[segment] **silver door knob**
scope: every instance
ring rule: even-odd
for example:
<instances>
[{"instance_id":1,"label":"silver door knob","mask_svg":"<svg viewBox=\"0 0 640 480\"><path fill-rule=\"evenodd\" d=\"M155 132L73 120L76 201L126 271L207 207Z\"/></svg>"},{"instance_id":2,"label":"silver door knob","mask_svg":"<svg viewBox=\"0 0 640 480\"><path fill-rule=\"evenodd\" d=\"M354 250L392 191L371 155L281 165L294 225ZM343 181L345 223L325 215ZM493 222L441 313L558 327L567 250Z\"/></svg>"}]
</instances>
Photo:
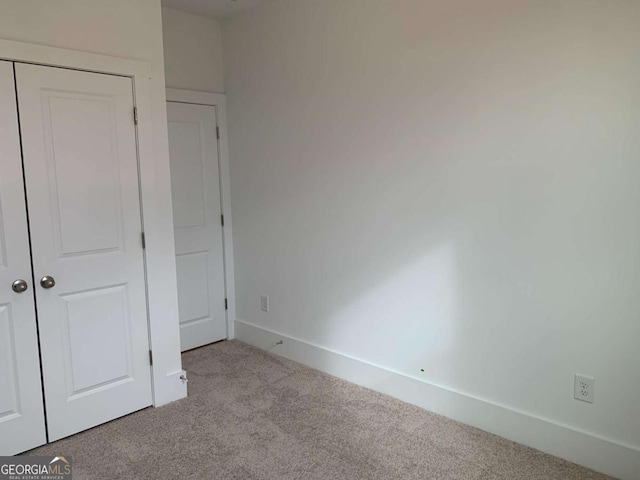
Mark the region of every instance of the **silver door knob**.
<instances>
[{"instance_id":1,"label":"silver door knob","mask_svg":"<svg viewBox=\"0 0 640 480\"><path fill-rule=\"evenodd\" d=\"M17 293L21 293L27 290L28 286L27 282L21 279L18 279L12 283L12 287L13 291Z\"/></svg>"},{"instance_id":2,"label":"silver door knob","mask_svg":"<svg viewBox=\"0 0 640 480\"><path fill-rule=\"evenodd\" d=\"M49 289L55 286L55 280L53 277L49 276L45 276L41 278L40 283L41 286L46 289Z\"/></svg>"}]
</instances>

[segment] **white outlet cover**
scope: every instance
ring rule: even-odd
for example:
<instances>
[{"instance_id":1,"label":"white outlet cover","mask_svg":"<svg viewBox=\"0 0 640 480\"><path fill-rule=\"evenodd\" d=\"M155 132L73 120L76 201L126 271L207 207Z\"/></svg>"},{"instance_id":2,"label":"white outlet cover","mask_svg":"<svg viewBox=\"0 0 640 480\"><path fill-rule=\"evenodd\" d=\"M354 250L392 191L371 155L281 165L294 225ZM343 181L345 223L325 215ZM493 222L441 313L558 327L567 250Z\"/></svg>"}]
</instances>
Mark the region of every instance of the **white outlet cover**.
<instances>
[{"instance_id":1,"label":"white outlet cover","mask_svg":"<svg viewBox=\"0 0 640 480\"><path fill-rule=\"evenodd\" d=\"M261 298L261 310L265 312L268 312L269 310L269 297L265 295L262 295Z\"/></svg>"},{"instance_id":2,"label":"white outlet cover","mask_svg":"<svg viewBox=\"0 0 640 480\"><path fill-rule=\"evenodd\" d=\"M574 378L574 399L589 403L594 403L595 387L595 379L589 376L578 374L576 374Z\"/></svg>"}]
</instances>

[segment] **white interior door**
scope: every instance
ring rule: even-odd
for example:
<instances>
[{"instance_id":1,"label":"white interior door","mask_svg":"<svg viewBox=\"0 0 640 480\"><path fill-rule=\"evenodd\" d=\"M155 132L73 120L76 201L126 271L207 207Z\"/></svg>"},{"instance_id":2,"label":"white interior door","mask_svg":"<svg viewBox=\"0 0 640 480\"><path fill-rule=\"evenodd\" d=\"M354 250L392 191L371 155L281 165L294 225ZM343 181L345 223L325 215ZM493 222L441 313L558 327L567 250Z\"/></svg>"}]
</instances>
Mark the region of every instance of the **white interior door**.
<instances>
[{"instance_id":1,"label":"white interior door","mask_svg":"<svg viewBox=\"0 0 640 480\"><path fill-rule=\"evenodd\" d=\"M150 405L152 401L148 344L148 333L135 130L133 115L132 82L129 78L15 63L33 262L49 440L53 441ZM44 277L52 277L56 283L41 281Z\"/></svg>"},{"instance_id":2,"label":"white interior door","mask_svg":"<svg viewBox=\"0 0 640 480\"><path fill-rule=\"evenodd\" d=\"M223 242L218 152L216 110L215 106L210 106L168 102L167 108L176 257L181 344L182 351L227 338L225 296Z\"/></svg>"},{"instance_id":3,"label":"white interior door","mask_svg":"<svg viewBox=\"0 0 640 480\"><path fill-rule=\"evenodd\" d=\"M34 303L22 166L15 94L13 63L0 61L0 455L12 455L46 443L36 321ZM17 279L25 282L16 285L17 293L11 286Z\"/></svg>"}]
</instances>

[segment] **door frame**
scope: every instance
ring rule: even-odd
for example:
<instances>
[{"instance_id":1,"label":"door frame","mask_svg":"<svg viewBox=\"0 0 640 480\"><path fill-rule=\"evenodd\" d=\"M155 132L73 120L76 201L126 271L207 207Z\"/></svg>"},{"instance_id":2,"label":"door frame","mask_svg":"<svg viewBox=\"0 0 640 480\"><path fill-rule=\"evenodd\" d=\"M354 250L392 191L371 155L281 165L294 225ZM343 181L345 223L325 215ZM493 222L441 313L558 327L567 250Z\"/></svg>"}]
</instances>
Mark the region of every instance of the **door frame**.
<instances>
[{"instance_id":1,"label":"door frame","mask_svg":"<svg viewBox=\"0 0 640 480\"><path fill-rule=\"evenodd\" d=\"M171 88L166 88L166 98L167 102L212 106L216 106L216 116L217 126L219 130L218 149L221 206L224 217L223 236L223 246L225 293L228 303L228 308L226 312L227 334L228 339L235 338L234 326L236 317L234 267L232 224L230 184L230 170L228 144L225 101L225 94L187 90Z\"/></svg>"},{"instance_id":2,"label":"door frame","mask_svg":"<svg viewBox=\"0 0 640 480\"><path fill-rule=\"evenodd\" d=\"M0 60L79 70L128 77L132 79L134 105L137 110L138 122L136 126L139 180L142 222L146 243L144 252L145 278L147 293L147 315L150 349L154 352L151 368L153 406L160 406L187 396L186 374L181 365L174 244L168 150L166 140L167 136L165 127L165 151L154 151L152 121L151 63L23 42L0 39Z\"/></svg>"}]
</instances>

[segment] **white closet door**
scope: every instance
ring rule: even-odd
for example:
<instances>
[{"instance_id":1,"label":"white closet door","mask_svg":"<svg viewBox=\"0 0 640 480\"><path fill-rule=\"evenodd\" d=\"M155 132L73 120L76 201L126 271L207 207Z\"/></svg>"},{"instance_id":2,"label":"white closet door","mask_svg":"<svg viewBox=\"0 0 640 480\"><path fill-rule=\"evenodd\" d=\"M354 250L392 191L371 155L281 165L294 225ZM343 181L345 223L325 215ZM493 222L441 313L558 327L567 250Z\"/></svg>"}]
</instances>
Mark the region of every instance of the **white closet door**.
<instances>
[{"instance_id":1,"label":"white closet door","mask_svg":"<svg viewBox=\"0 0 640 480\"><path fill-rule=\"evenodd\" d=\"M132 81L128 78L16 63L16 71L33 259L49 440L53 441L150 405L152 400L148 346L148 334L135 131L133 116ZM44 276L54 278L55 286L42 280Z\"/></svg>"},{"instance_id":2,"label":"white closet door","mask_svg":"<svg viewBox=\"0 0 640 480\"><path fill-rule=\"evenodd\" d=\"M227 338L225 299L223 244L218 153L216 130L216 107L169 102L167 108L176 259L180 326L182 351Z\"/></svg>"},{"instance_id":3,"label":"white closet door","mask_svg":"<svg viewBox=\"0 0 640 480\"><path fill-rule=\"evenodd\" d=\"M12 455L46 443L36 323L33 292L23 177L14 84L13 63L0 61L0 455ZM13 291L12 284L17 280L23 280L24 284L16 285L17 291L26 284L27 290L20 292Z\"/></svg>"}]
</instances>

